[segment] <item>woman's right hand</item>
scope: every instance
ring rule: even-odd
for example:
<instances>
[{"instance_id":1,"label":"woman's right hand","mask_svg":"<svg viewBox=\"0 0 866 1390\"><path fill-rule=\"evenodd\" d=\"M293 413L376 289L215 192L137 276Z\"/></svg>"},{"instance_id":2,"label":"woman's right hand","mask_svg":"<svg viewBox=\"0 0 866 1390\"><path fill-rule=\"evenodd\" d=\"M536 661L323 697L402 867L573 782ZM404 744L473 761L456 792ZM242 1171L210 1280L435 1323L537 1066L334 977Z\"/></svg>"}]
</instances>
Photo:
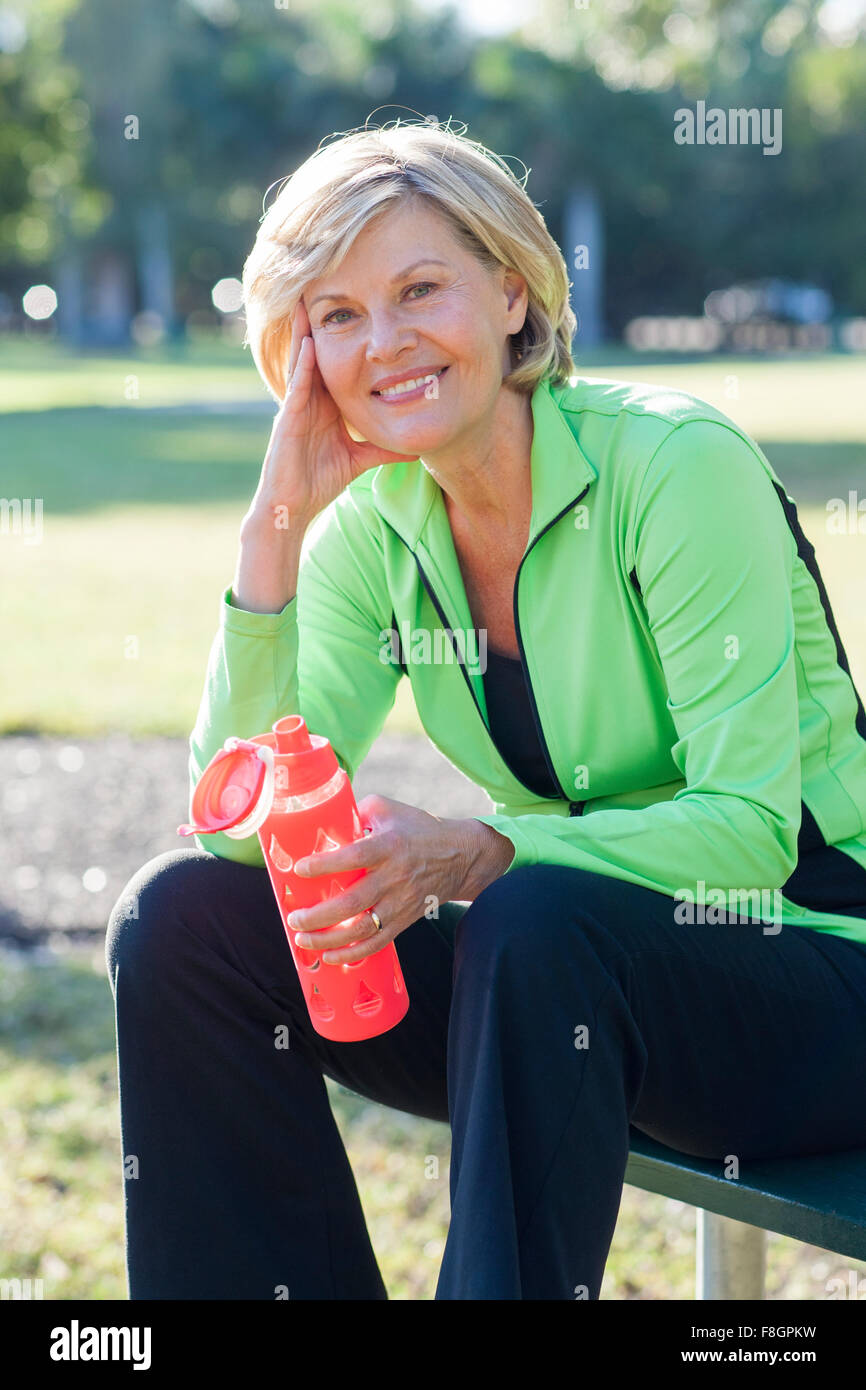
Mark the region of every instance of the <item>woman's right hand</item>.
<instances>
[{"instance_id":1,"label":"woman's right hand","mask_svg":"<svg viewBox=\"0 0 866 1390\"><path fill-rule=\"evenodd\" d=\"M391 452L372 443L352 440L338 407L326 387L318 365L308 316L301 298L294 313L285 397L275 418L259 484L247 517L267 515L272 521L274 507L285 506L289 525L304 527L357 476L384 462L410 461L418 455L405 455Z\"/></svg>"}]
</instances>

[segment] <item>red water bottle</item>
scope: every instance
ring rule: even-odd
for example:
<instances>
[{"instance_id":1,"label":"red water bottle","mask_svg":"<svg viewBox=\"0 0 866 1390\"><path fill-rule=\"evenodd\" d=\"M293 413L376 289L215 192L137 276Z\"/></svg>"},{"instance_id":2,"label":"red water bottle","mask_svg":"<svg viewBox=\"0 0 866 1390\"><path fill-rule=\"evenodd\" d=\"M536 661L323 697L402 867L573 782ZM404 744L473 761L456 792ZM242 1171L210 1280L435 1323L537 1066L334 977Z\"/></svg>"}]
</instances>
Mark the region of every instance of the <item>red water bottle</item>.
<instances>
[{"instance_id":1,"label":"red water bottle","mask_svg":"<svg viewBox=\"0 0 866 1390\"><path fill-rule=\"evenodd\" d=\"M394 942L355 963L324 962L320 950L296 947L286 919L290 912L339 895L368 871L361 869L304 878L294 873L294 863L312 854L335 849L364 835L349 777L339 764L327 738L309 732L300 714L277 719L270 732L245 740L231 737L211 760L196 785L191 806L192 823L177 827L179 835L222 833L241 839L257 831L313 1026L321 1036L337 1041L363 1040L386 1032L404 1018L409 1001Z\"/></svg>"}]
</instances>

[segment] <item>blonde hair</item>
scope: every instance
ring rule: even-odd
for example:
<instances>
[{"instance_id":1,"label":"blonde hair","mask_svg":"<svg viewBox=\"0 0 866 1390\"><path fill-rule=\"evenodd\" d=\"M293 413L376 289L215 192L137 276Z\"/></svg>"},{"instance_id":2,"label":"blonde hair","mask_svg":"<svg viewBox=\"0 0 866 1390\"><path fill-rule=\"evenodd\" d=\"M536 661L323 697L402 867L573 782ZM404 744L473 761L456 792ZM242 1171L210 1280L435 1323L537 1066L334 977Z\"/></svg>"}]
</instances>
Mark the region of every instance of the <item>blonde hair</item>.
<instances>
[{"instance_id":1,"label":"blonde hair","mask_svg":"<svg viewBox=\"0 0 866 1390\"><path fill-rule=\"evenodd\" d=\"M336 268L368 221L391 204L416 198L428 201L446 220L459 243L489 268L510 267L527 280L529 304L523 329L511 336L513 367L503 381L514 389L529 394L546 374L558 385L575 372L570 346L577 324L569 303L569 281L563 256L524 187L528 169L520 180L496 153L431 118L418 123L401 121L347 132L320 146L284 183L263 217L242 273L246 326L245 346L249 346L260 374L277 402L284 398L291 336L291 316L307 284Z\"/></svg>"}]
</instances>

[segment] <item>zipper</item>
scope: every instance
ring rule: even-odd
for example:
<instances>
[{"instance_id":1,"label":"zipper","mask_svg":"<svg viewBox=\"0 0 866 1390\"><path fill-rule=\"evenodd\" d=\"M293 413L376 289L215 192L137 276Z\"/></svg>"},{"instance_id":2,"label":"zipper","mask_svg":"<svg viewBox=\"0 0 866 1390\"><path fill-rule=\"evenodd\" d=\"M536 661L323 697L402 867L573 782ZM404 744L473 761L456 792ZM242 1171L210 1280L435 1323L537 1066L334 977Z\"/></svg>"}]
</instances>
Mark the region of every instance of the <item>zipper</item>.
<instances>
[{"instance_id":1,"label":"zipper","mask_svg":"<svg viewBox=\"0 0 866 1390\"><path fill-rule=\"evenodd\" d=\"M578 496L574 499L553 518L534 539L522 558L516 574L513 592L513 614L516 634L521 655L521 665L532 711L537 735L552 779L560 788L569 805L569 817L582 814L586 801L574 801L562 786L552 762L548 746L543 731L533 689L529 676L519 618L518 603L518 591L520 572L528 556L541 537L569 511L576 505L589 489L588 483Z\"/></svg>"},{"instance_id":2,"label":"zipper","mask_svg":"<svg viewBox=\"0 0 866 1390\"><path fill-rule=\"evenodd\" d=\"M540 538L569 511L576 505L589 489L588 483L578 496L559 512L536 536L522 558L516 574L513 592L513 612L524 680L528 694L537 736L552 782L561 788L562 800L568 801L569 817L582 814L586 801L573 801L563 787L554 767L542 727L527 667L518 614L518 587L520 572L525 561ZM470 693L486 732L490 734L467 670L454 641L453 630L435 592L426 575L416 553L396 530L391 528L413 556L424 587L440 619L444 630L449 633L449 640ZM519 783L536 799L554 799L541 797L524 783ZM513 770L509 768L516 781L521 782Z\"/></svg>"},{"instance_id":3,"label":"zipper","mask_svg":"<svg viewBox=\"0 0 866 1390\"><path fill-rule=\"evenodd\" d=\"M454 640L454 632L440 603L438 598L429 581L417 556L404 540L414 559L425 589L433 604L442 623L443 629L449 633L449 641L455 653L460 668L479 715L484 723L483 714L468 673Z\"/></svg>"}]
</instances>

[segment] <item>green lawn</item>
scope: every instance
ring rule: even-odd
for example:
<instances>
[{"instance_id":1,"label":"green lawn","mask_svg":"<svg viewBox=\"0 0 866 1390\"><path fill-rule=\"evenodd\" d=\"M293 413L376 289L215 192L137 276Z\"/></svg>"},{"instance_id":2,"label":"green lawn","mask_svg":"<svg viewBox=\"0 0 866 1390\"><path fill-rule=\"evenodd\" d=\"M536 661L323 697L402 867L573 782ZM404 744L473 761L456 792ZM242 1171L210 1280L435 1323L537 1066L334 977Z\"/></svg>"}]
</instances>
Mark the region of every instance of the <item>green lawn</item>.
<instances>
[{"instance_id":1,"label":"green lawn","mask_svg":"<svg viewBox=\"0 0 866 1390\"><path fill-rule=\"evenodd\" d=\"M269 433L269 417L248 407L269 400L246 351L237 345L202 344L128 356L70 355L52 344L30 341L22 345L0 342L0 497L42 499L41 538L8 532L0 537L0 582L7 597L7 622L16 647L15 676L0 692L0 731L46 731L84 735L108 728L187 736L195 718L221 590L233 579L239 522L255 489ZM794 498L816 550L858 683L866 686L866 616L857 598L866 577L862 537L828 534L826 498L866 490L866 419L861 388L864 358L833 356L753 361L733 358L661 363L619 352L608 362L596 354L579 365L587 374L659 381L693 392L721 407L759 440ZM403 682L386 728L419 728L408 682ZM132 379L137 382L137 400L124 396ZM186 411L163 408L183 404L202 407Z\"/></svg>"},{"instance_id":2,"label":"green lawn","mask_svg":"<svg viewBox=\"0 0 866 1390\"><path fill-rule=\"evenodd\" d=\"M0 336L0 411L37 411L67 407L122 407L135 403L148 407L193 402L217 403L227 400L268 402L271 398L255 369L249 349L212 339L194 340L190 343L127 353L75 350L36 334L26 339Z\"/></svg>"}]
</instances>

